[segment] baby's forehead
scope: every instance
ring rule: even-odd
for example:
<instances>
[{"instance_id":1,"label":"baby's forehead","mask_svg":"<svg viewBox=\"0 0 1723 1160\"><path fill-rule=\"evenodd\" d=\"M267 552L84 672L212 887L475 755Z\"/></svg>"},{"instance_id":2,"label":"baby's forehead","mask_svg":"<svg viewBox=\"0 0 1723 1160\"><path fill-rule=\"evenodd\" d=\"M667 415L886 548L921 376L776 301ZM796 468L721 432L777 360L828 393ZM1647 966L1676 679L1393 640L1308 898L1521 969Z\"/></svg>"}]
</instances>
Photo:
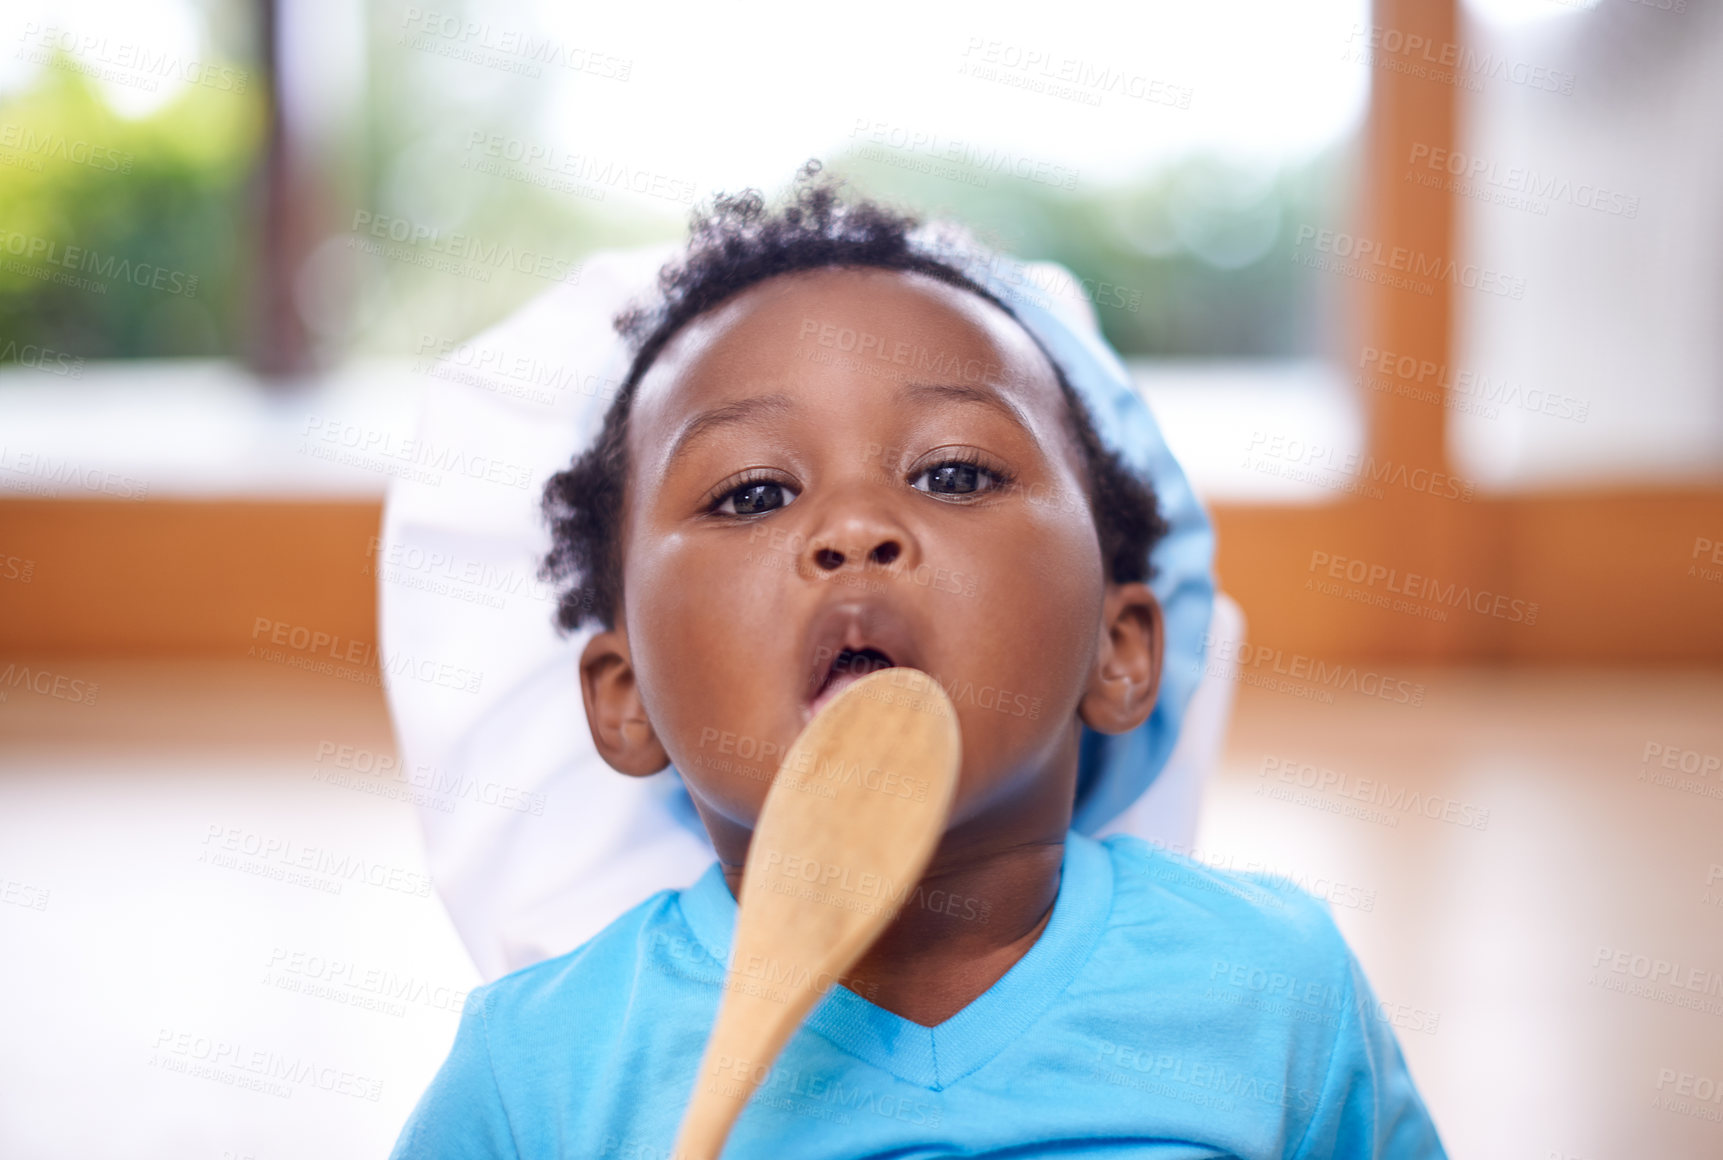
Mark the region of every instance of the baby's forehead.
<instances>
[{"instance_id":1,"label":"baby's forehead","mask_svg":"<svg viewBox=\"0 0 1723 1160\"><path fill-rule=\"evenodd\" d=\"M862 390L907 381L961 384L995 392L1027 413L1056 421L1067 407L1051 362L1022 325L998 306L970 290L913 271L845 267L798 271L756 284L690 322L670 340L638 384L630 422L640 434L716 402L753 392L788 388L820 378L848 375Z\"/></svg>"}]
</instances>

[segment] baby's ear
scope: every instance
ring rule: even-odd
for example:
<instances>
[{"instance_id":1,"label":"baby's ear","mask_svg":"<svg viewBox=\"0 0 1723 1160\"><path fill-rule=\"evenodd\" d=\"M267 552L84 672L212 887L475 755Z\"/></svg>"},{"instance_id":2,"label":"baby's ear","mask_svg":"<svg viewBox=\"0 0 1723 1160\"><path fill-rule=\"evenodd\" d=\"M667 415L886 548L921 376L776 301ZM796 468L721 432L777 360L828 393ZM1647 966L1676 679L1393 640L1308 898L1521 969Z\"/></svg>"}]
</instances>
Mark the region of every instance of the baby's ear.
<instances>
[{"instance_id":1,"label":"baby's ear","mask_svg":"<svg viewBox=\"0 0 1723 1160\"><path fill-rule=\"evenodd\" d=\"M1161 607L1145 583L1109 584L1105 600L1095 663L1079 706L1079 716L1086 725L1104 734L1123 734L1147 721L1154 708L1162 669L1164 633Z\"/></svg>"},{"instance_id":2,"label":"baby's ear","mask_svg":"<svg viewBox=\"0 0 1723 1160\"><path fill-rule=\"evenodd\" d=\"M662 770L671 762L648 718L640 697L625 631L609 630L594 635L583 650L579 664L581 689L590 731L599 755L615 770L631 776L645 776Z\"/></svg>"}]
</instances>

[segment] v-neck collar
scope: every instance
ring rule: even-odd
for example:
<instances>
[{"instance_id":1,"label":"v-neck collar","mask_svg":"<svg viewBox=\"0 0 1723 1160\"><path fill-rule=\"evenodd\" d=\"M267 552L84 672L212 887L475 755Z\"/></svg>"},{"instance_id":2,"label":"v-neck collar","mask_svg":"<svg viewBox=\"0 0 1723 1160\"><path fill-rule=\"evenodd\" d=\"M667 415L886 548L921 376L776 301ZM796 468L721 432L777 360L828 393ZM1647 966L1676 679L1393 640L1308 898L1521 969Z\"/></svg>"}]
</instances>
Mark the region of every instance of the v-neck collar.
<instances>
[{"instance_id":1,"label":"v-neck collar","mask_svg":"<svg viewBox=\"0 0 1723 1160\"><path fill-rule=\"evenodd\" d=\"M1064 990L1088 960L1110 914L1114 878L1109 856L1098 842L1073 832L1067 835L1059 890L1049 922L1031 949L989 989L945 1022L929 1028L907 1020L838 985L833 987L811 1013L806 1026L846 1052L905 1081L939 1091L981 1067L1028 1029ZM700 880L680 894L680 907L695 937L720 961L728 962L738 907L716 862Z\"/></svg>"}]
</instances>

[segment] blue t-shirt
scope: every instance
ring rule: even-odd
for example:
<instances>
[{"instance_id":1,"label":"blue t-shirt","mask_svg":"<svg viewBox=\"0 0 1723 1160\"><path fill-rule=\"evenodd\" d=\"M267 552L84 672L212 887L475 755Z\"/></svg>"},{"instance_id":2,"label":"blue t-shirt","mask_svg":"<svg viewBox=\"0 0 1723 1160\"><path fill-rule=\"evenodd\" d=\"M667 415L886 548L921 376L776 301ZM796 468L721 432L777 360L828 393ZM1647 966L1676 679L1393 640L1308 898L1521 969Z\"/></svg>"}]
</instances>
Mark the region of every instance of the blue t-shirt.
<instances>
[{"instance_id":1,"label":"blue t-shirt","mask_svg":"<svg viewBox=\"0 0 1723 1160\"><path fill-rule=\"evenodd\" d=\"M821 1000L739 1118L724 1154L727 1160L855 1160L865 1157L1442 1157L1442 1146L1361 970L1323 906L1287 882L1219 872L1124 836L1097 842L1073 833L1068 838L1055 910L1037 943L994 986L949 1020L932 1029L910 1022L837 985ZM402 1131L393 1156L404 1158L556 1157L667 1160L716 1014L737 907L716 865L689 890L656 894L572 953L521 970L471 992L451 1053ZM985 922L980 906L952 899L948 912Z\"/></svg>"}]
</instances>

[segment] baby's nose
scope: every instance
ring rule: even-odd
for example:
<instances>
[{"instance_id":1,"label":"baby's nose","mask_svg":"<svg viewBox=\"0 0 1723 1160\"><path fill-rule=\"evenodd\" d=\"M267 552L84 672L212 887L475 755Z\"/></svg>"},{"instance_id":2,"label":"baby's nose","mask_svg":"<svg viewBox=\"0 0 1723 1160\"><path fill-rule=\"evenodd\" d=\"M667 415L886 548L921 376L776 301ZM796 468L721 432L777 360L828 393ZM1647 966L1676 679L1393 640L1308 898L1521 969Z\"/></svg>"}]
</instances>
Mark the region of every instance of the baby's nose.
<instances>
[{"instance_id":1,"label":"baby's nose","mask_svg":"<svg viewBox=\"0 0 1723 1160\"><path fill-rule=\"evenodd\" d=\"M888 535L876 539L870 544L866 539L847 546L825 543L814 546L813 559L816 566L825 571L834 571L842 567L851 558L865 558L869 563L880 566L889 566L902 554L902 546L896 537Z\"/></svg>"}]
</instances>

